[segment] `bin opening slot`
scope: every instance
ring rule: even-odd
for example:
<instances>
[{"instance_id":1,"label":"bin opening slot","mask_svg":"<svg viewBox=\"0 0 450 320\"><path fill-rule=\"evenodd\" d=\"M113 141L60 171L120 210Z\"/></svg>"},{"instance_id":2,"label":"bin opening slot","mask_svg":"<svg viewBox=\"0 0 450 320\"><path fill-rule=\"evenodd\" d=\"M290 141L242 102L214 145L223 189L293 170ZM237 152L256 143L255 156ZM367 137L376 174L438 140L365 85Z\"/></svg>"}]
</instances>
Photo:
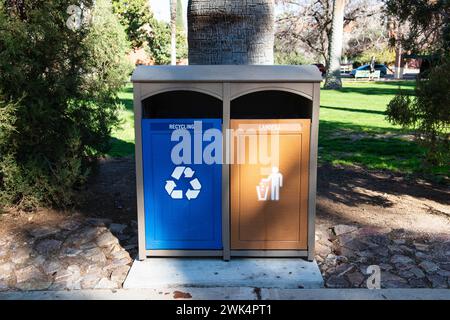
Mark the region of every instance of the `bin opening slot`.
<instances>
[{"instance_id":1,"label":"bin opening slot","mask_svg":"<svg viewBox=\"0 0 450 320\"><path fill-rule=\"evenodd\" d=\"M311 119L312 115L312 101L309 99L300 95L289 92L273 90L267 90L250 93L239 97L231 101L231 118L234 119Z\"/></svg>"},{"instance_id":2,"label":"bin opening slot","mask_svg":"<svg viewBox=\"0 0 450 320\"><path fill-rule=\"evenodd\" d=\"M219 99L210 95L194 91L184 90L180 90L178 91L171 91L157 94L142 100L143 118L151 119L152 118L222 118L222 101Z\"/></svg>"}]
</instances>

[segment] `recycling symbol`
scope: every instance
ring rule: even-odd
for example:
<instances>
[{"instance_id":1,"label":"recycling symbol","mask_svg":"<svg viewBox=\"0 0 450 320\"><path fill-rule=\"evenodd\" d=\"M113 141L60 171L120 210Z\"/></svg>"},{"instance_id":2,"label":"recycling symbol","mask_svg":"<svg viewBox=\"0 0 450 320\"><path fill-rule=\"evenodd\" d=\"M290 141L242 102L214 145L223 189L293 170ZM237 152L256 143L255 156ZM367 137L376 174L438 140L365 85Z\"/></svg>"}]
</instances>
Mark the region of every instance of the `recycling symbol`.
<instances>
[{"instance_id":1,"label":"recycling symbol","mask_svg":"<svg viewBox=\"0 0 450 320\"><path fill-rule=\"evenodd\" d=\"M174 168L171 176L173 180L167 180L166 182L165 189L172 199L183 199L185 195L185 197L189 200L197 198L200 192L201 186L200 182L197 178L193 178L195 172L190 167L178 166ZM178 181L184 174L184 178L191 178L189 185L190 185L188 189L184 194L182 190L176 189L177 185L175 181Z\"/></svg>"}]
</instances>

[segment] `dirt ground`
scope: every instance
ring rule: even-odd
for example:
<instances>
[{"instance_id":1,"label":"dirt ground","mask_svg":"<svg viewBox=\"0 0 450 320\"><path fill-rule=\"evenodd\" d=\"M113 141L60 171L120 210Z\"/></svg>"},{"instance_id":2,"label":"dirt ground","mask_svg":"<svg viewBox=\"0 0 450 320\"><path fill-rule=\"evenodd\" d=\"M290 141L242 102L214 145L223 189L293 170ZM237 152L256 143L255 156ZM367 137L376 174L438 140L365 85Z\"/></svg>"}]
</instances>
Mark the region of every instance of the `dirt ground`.
<instances>
[{"instance_id":1,"label":"dirt ground","mask_svg":"<svg viewBox=\"0 0 450 320\"><path fill-rule=\"evenodd\" d=\"M368 171L358 167L323 165L318 166L318 180L316 234L316 257L327 287L365 287L366 267L371 264L381 265L386 287L423 287L446 288L450 286L450 187L388 172ZM134 158L101 159L97 171L80 195L77 207L67 211L47 209L41 209L33 213L20 213L13 210L0 215L0 257L14 254L14 247L25 248L32 246L29 235L40 229L46 230L76 223L83 224L103 224L117 227L122 225L127 232L119 231L118 237L121 247L133 258L137 254L135 175Z\"/></svg>"}]
</instances>

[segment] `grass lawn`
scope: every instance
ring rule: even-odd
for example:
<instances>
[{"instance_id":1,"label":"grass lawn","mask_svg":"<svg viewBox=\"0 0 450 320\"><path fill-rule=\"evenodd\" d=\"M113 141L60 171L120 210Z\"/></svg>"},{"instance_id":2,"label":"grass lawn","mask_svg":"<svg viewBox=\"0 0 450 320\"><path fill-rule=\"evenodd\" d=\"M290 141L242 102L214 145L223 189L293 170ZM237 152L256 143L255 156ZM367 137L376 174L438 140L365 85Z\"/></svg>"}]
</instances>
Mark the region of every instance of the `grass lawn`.
<instances>
[{"instance_id":1,"label":"grass lawn","mask_svg":"<svg viewBox=\"0 0 450 320\"><path fill-rule=\"evenodd\" d=\"M321 99L319 147L319 161L337 164L351 164L362 165L370 169L386 169L405 173L422 172L421 166L424 150L411 140L409 134L386 121L384 112L388 103L394 96L400 85L403 90L414 91L414 81L392 82L355 82L351 80L345 81L342 90L321 90ZM114 131L112 135L112 148L108 156L125 156L134 154L134 145L132 88L130 84L119 94L124 107L120 115L122 121L121 128ZM436 173L448 173L449 167L432 169Z\"/></svg>"}]
</instances>

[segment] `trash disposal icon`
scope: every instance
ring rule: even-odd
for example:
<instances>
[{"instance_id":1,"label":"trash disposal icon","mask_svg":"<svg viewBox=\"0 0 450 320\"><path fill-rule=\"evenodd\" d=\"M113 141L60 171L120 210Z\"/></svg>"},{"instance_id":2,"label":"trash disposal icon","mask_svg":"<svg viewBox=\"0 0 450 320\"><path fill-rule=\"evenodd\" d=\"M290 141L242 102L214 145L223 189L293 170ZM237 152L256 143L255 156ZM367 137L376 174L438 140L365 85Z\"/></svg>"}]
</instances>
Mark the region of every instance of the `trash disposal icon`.
<instances>
[{"instance_id":1,"label":"trash disposal icon","mask_svg":"<svg viewBox=\"0 0 450 320\"><path fill-rule=\"evenodd\" d=\"M165 188L167 192L171 197L173 199L183 199L184 195L188 200L196 199L200 193L201 187L201 183L197 178L193 178L195 171L188 167L180 166L174 167L171 177L175 180L168 180L166 182ZM189 183L189 187L184 194L182 190L176 189L177 185L175 181L179 181L182 176L184 176L184 178L191 179Z\"/></svg>"}]
</instances>

